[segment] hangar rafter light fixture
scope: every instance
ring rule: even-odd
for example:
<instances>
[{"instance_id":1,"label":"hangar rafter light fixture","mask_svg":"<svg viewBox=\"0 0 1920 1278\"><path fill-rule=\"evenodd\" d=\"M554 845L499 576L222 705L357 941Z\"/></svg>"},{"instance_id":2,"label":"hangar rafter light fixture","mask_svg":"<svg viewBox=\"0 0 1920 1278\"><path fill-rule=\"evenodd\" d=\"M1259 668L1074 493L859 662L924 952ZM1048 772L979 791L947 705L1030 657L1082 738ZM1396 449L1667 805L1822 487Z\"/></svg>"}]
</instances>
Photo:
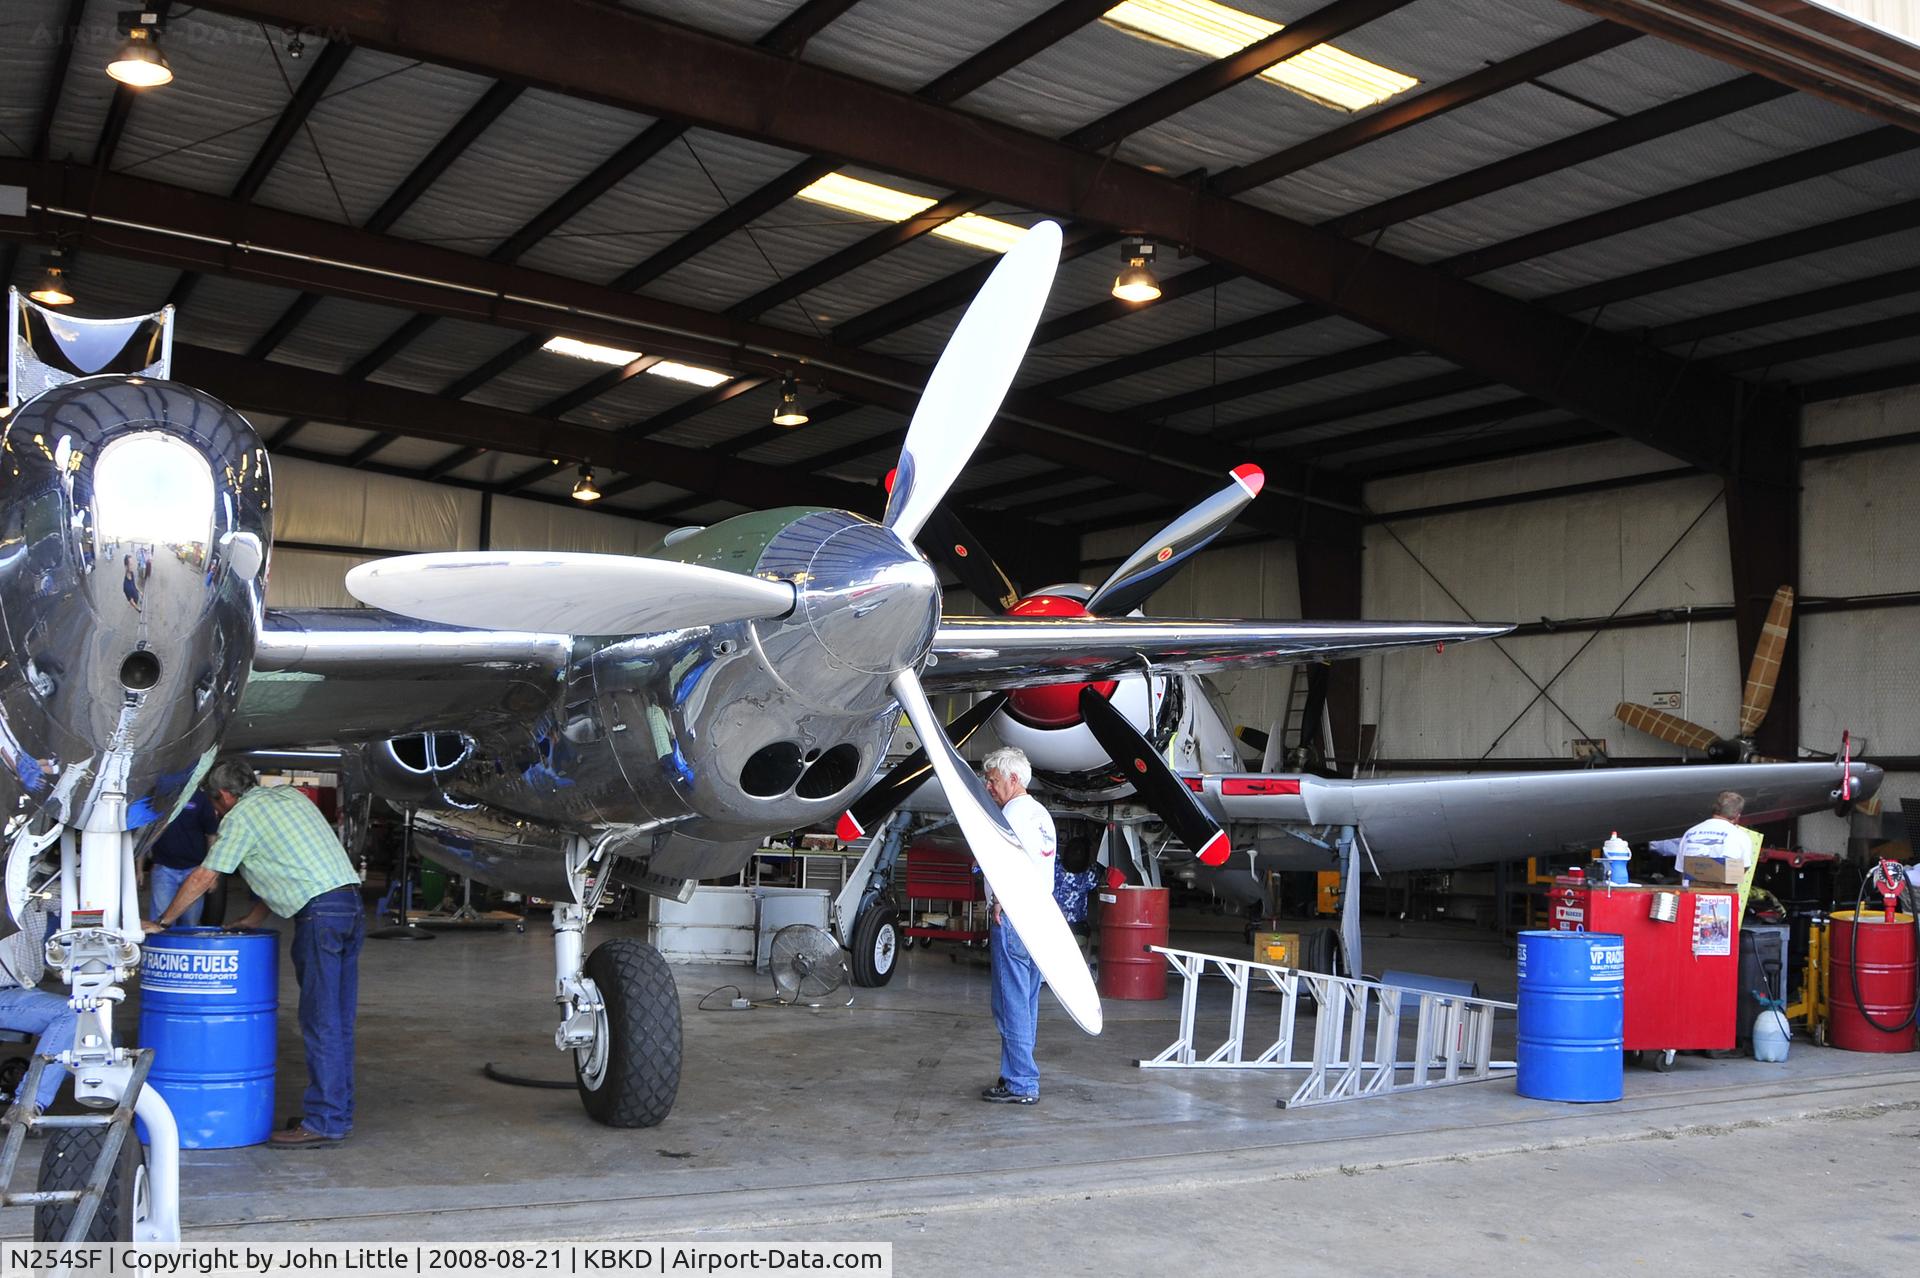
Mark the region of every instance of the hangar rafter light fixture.
<instances>
[{"instance_id":1,"label":"hangar rafter light fixture","mask_svg":"<svg viewBox=\"0 0 1920 1278\"><path fill-rule=\"evenodd\" d=\"M73 304L76 299L67 287L64 269L62 265L63 255L61 249L55 248L49 253L41 280L27 293L31 299L45 306L61 307Z\"/></svg>"},{"instance_id":2,"label":"hangar rafter light fixture","mask_svg":"<svg viewBox=\"0 0 1920 1278\"><path fill-rule=\"evenodd\" d=\"M591 466L584 464L579 469L579 476L571 491L571 496L574 500L584 503L591 503L601 499L603 495L595 483Z\"/></svg>"},{"instance_id":3,"label":"hangar rafter light fixture","mask_svg":"<svg viewBox=\"0 0 1920 1278\"><path fill-rule=\"evenodd\" d=\"M127 38L106 69L106 73L117 82L136 89L164 86L174 80L174 73L158 45L159 15L150 11L132 10L121 12L120 22Z\"/></svg>"},{"instance_id":4,"label":"hangar rafter light fixture","mask_svg":"<svg viewBox=\"0 0 1920 1278\"><path fill-rule=\"evenodd\" d=\"M780 399L771 419L773 425L788 428L795 428L809 423L810 417L800 405L796 379L789 374L782 381Z\"/></svg>"},{"instance_id":5,"label":"hangar rafter light fixture","mask_svg":"<svg viewBox=\"0 0 1920 1278\"><path fill-rule=\"evenodd\" d=\"M1131 303L1145 303L1158 299L1163 292L1150 266L1156 254L1156 247L1150 240L1128 240L1123 246L1122 255L1128 262L1115 279L1111 292L1115 298Z\"/></svg>"}]
</instances>

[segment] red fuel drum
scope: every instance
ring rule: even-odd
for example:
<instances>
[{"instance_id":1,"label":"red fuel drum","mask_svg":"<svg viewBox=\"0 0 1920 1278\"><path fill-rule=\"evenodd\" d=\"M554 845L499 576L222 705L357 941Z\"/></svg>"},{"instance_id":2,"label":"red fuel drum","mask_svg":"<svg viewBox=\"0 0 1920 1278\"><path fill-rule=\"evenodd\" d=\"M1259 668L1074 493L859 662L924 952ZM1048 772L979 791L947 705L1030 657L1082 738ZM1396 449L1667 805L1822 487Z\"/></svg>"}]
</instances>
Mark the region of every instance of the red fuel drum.
<instances>
[{"instance_id":1,"label":"red fuel drum","mask_svg":"<svg viewBox=\"0 0 1920 1278\"><path fill-rule=\"evenodd\" d=\"M1100 913L1098 993L1103 997L1124 1000L1154 1001L1165 998L1168 966L1165 956L1152 952L1146 947L1167 944L1169 933L1169 894L1167 889L1132 885L1099 890Z\"/></svg>"},{"instance_id":2,"label":"red fuel drum","mask_svg":"<svg viewBox=\"0 0 1920 1278\"><path fill-rule=\"evenodd\" d=\"M1897 914L1892 924L1886 923L1883 909L1834 911L1829 927L1831 960L1828 978L1830 1017L1827 1030L1829 1044L1840 1049L1864 1052L1897 1053L1915 1051L1915 1029L1908 1021L1916 1004L1916 928L1913 914ZM1852 972L1857 961L1859 998L1856 1002ZM1903 1026L1898 1032L1884 1032L1874 1026Z\"/></svg>"}]
</instances>

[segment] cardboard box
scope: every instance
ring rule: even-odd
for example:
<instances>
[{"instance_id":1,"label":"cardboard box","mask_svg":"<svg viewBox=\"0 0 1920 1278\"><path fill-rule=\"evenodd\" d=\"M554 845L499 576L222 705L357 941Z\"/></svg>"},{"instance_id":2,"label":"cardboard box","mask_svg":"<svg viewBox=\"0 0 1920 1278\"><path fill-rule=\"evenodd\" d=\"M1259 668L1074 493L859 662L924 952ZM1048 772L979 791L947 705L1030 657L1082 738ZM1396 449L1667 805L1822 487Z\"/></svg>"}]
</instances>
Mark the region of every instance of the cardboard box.
<instances>
[{"instance_id":1,"label":"cardboard box","mask_svg":"<svg viewBox=\"0 0 1920 1278\"><path fill-rule=\"evenodd\" d=\"M1293 967L1298 965L1301 952L1301 939L1299 934L1282 932L1255 932L1252 961L1280 966Z\"/></svg>"},{"instance_id":2,"label":"cardboard box","mask_svg":"<svg viewBox=\"0 0 1920 1278\"><path fill-rule=\"evenodd\" d=\"M1684 872L1694 883L1718 886L1738 886L1745 876L1747 864L1744 860L1735 860L1696 855L1685 857Z\"/></svg>"}]
</instances>

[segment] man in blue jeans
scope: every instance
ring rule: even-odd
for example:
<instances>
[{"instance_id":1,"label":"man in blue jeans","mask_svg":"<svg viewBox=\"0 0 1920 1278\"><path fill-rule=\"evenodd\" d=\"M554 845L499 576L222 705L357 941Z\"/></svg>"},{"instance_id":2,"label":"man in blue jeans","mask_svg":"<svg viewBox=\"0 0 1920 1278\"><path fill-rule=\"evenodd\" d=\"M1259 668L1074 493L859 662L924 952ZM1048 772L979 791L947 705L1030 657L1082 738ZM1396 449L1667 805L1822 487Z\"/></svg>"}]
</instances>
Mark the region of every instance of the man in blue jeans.
<instances>
[{"instance_id":1,"label":"man in blue jeans","mask_svg":"<svg viewBox=\"0 0 1920 1278\"><path fill-rule=\"evenodd\" d=\"M58 905L34 896L17 921L20 930L0 940L0 1025L11 1030L39 1035L36 1054L57 1056L73 1046L77 1017L65 996L37 988L45 973L44 945L49 913L58 914ZM43 1113L55 1098L67 1073L64 1066L49 1064L43 1070L35 1096L11 1098L29 1102L34 1113Z\"/></svg>"},{"instance_id":2,"label":"man in blue jeans","mask_svg":"<svg viewBox=\"0 0 1920 1278\"><path fill-rule=\"evenodd\" d=\"M326 818L303 793L291 786L260 787L252 770L241 761L217 763L207 778L215 809L223 818L217 841L158 919L144 925L150 933L172 925L226 873L241 871L259 901L239 925L256 926L270 911L295 921L292 955L300 990L299 1018L305 1044L309 1077L300 1124L274 1134L268 1143L274 1148L323 1148L345 1139L352 1129L354 1101L354 1024L357 1007L357 961L366 931L357 875Z\"/></svg>"},{"instance_id":3,"label":"man in blue jeans","mask_svg":"<svg viewBox=\"0 0 1920 1278\"><path fill-rule=\"evenodd\" d=\"M991 908L990 954L992 971L991 1009L1003 1042L1000 1080L980 1093L984 1102L1008 1104L1036 1104L1039 1098L1039 1071L1033 1055L1037 1034L1038 1000L1043 978L1016 931L1007 924L997 901ZM1010 747L994 751L983 761L982 771L989 796L998 803L1021 844L1047 882L1052 883L1057 838L1054 823L1046 808L1026 792L1033 770L1022 750Z\"/></svg>"},{"instance_id":4,"label":"man in blue jeans","mask_svg":"<svg viewBox=\"0 0 1920 1278\"><path fill-rule=\"evenodd\" d=\"M210 840L217 834L219 819L208 796L196 791L184 807L156 840L151 850L150 907L154 918L164 913L193 869L203 862ZM178 921L188 926L196 926L201 922L204 900L196 899Z\"/></svg>"}]
</instances>

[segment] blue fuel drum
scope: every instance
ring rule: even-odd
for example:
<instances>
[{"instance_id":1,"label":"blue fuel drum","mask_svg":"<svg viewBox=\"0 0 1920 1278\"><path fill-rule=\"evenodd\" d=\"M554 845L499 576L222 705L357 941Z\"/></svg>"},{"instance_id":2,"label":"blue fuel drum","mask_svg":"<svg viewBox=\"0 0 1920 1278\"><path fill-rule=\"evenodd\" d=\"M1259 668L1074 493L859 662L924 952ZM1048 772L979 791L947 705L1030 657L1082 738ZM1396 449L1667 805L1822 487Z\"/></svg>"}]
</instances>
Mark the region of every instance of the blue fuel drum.
<instances>
[{"instance_id":1,"label":"blue fuel drum","mask_svg":"<svg viewBox=\"0 0 1920 1278\"><path fill-rule=\"evenodd\" d=\"M1516 1085L1519 1095L1554 1101L1599 1102L1619 1100L1623 1094L1624 1038L1625 942L1620 935L1581 932L1527 931L1518 934L1517 963L1518 991Z\"/></svg>"},{"instance_id":2,"label":"blue fuel drum","mask_svg":"<svg viewBox=\"0 0 1920 1278\"><path fill-rule=\"evenodd\" d=\"M178 1123L182 1149L219 1149L266 1142L273 1128L276 1066L279 939L277 931L201 927L171 930L146 937L141 966L140 1044L155 1051L149 1080L167 1102Z\"/></svg>"}]
</instances>

